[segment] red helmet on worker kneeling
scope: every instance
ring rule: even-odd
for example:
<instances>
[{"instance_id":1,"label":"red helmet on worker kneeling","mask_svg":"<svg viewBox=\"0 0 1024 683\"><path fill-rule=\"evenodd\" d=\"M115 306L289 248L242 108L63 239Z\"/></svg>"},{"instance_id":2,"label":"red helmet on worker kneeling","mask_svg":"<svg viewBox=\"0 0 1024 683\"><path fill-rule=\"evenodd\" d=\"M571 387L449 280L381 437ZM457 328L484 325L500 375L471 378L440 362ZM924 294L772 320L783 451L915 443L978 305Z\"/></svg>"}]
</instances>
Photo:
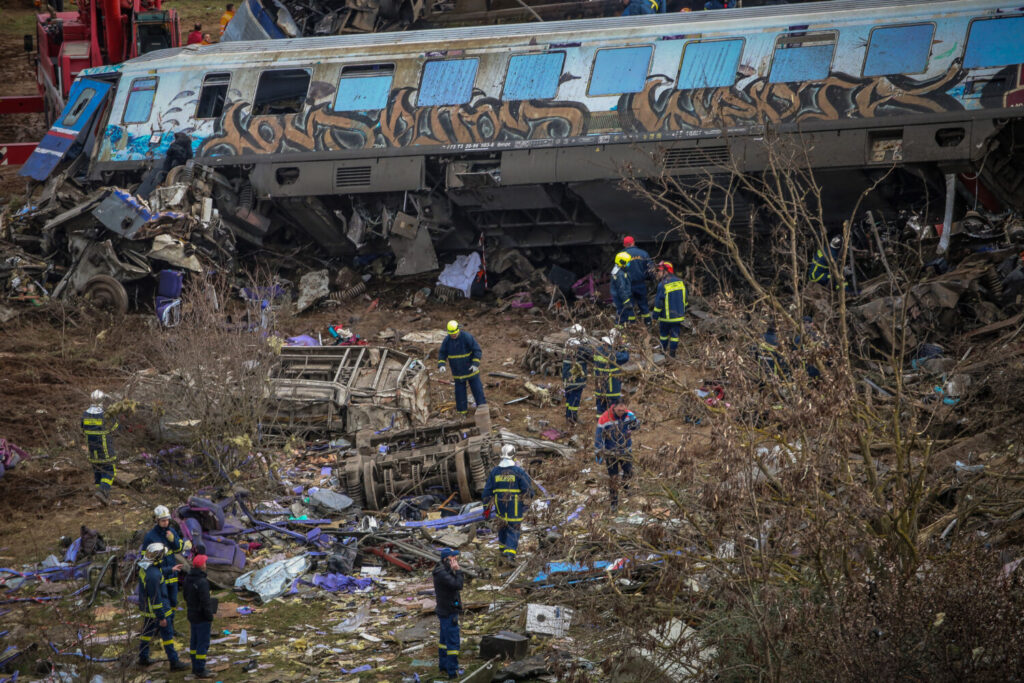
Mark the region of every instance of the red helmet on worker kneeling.
<instances>
[{"instance_id":1,"label":"red helmet on worker kneeling","mask_svg":"<svg viewBox=\"0 0 1024 683\"><path fill-rule=\"evenodd\" d=\"M658 270L663 270L668 272L674 275L674 268L671 262L663 261L658 264Z\"/></svg>"}]
</instances>

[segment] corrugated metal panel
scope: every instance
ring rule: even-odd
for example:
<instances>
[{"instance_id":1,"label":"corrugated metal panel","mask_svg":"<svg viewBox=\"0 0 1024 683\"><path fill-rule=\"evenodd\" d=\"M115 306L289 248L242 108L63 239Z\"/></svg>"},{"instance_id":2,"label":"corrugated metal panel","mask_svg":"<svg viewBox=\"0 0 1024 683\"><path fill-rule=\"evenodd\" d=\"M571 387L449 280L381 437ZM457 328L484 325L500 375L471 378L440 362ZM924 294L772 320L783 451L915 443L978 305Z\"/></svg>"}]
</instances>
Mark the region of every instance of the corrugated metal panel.
<instances>
[{"instance_id":1,"label":"corrugated metal panel","mask_svg":"<svg viewBox=\"0 0 1024 683\"><path fill-rule=\"evenodd\" d=\"M442 44L458 40L501 38L532 38L540 42L547 36L572 33L575 40L585 38L584 33L614 32L620 34L629 29L645 29L637 33L645 33L662 28L669 32L683 32L690 34L717 29L747 33L755 29L836 21L847 18L883 22L894 18L929 12L981 11L1003 7L1007 3L994 0L966 3L961 0L894 2L890 0L833 0L823 2L676 14L661 14L655 15L447 29L279 40L274 43L274 52L296 51L305 53L321 49L338 49L390 45L401 51L403 45L418 43ZM196 56L264 53L268 51L265 41L249 42L226 42L200 48Z\"/></svg>"}]
</instances>

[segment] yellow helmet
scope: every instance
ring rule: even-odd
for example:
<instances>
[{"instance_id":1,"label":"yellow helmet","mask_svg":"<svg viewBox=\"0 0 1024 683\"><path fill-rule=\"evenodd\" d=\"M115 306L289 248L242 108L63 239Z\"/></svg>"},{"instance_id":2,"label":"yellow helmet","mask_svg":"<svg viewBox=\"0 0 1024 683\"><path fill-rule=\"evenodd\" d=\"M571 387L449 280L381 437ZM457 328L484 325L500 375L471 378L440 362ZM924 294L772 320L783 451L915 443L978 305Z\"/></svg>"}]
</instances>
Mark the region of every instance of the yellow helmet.
<instances>
[{"instance_id":1,"label":"yellow helmet","mask_svg":"<svg viewBox=\"0 0 1024 683\"><path fill-rule=\"evenodd\" d=\"M459 323L455 320L450 320L447 324L447 330L449 334L455 334L459 332Z\"/></svg>"},{"instance_id":2,"label":"yellow helmet","mask_svg":"<svg viewBox=\"0 0 1024 683\"><path fill-rule=\"evenodd\" d=\"M623 251L616 254L615 259L615 264L620 267L624 267L633 259L629 253Z\"/></svg>"}]
</instances>

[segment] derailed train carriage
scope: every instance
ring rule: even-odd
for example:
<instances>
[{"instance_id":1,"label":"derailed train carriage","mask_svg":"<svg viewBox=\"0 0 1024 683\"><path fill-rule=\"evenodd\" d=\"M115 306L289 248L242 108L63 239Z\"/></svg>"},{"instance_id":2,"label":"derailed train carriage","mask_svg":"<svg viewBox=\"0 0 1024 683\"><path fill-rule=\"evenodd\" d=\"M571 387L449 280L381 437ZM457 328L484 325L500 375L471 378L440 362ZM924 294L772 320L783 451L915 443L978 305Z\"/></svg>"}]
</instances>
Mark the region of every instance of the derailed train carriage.
<instances>
[{"instance_id":1,"label":"derailed train carriage","mask_svg":"<svg viewBox=\"0 0 1024 683\"><path fill-rule=\"evenodd\" d=\"M44 179L75 139L85 146L92 181L129 183L166 152L176 133L189 133L195 158L221 173L220 211L244 238L257 241L282 223L307 232L331 254L346 254L373 237L388 239L397 253L427 254L431 245L456 249L476 245L482 235L491 245L554 247L610 243L627 231L643 242L666 232L668 220L617 186L625 164L641 175L702 173L731 166L756 173L767 163L763 139L766 128L800 138L823 186L838 197L825 207L843 207L882 170L895 165L936 181L951 173L977 173L1007 206L1024 207L1024 164L1017 154L1024 131L1024 7L999 1L839 1L713 12L196 46L160 51L119 65L83 71L77 94L50 135L60 144L43 145L23 172Z\"/></svg>"}]
</instances>

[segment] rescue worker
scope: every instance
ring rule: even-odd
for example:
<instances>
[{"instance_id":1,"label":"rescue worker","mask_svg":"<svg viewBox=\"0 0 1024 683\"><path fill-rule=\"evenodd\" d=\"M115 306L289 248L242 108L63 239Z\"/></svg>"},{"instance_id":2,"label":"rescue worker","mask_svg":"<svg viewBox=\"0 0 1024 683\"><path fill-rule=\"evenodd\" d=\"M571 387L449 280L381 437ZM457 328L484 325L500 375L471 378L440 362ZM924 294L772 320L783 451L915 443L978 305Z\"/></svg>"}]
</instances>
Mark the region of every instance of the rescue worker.
<instances>
[{"instance_id":1,"label":"rescue worker","mask_svg":"<svg viewBox=\"0 0 1024 683\"><path fill-rule=\"evenodd\" d=\"M110 498L110 491L116 476L116 459L112 435L118 428L118 422L115 416L107 418L102 404L105 394L99 390L94 390L91 395L92 405L84 412L81 422L81 428L87 440L88 452L88 459L93 469L95 489L94 494L104 505L120 503Z\"/></svg>"},{"instance_id":2,"label":"rescue worker","mask_svg":"<svg viewBox=\"0 0 1024 683\"><path fill-rule=\"evenodd\" d=\"M149 656L151 642L156 635L161 641L172 672L187 669L188 665L180 660L174 645L172 628L170 617L173 611L167 600L166 588L160 568L165 554L165 547L160 543L152 543L146 547L143 559L138 562L138 603L144 619L141 631L138 664L146 667L154 663Z\"/></svg>"},{"instance_id":3,"label":"rescue worker","mask_svg":"<svg viewBox=\"0 0 1024 683\"><path fill-rule=\"evenodd\" d=\"M596 381L594 394L597 413L602 414L611 406L621 401L621 366L629 361L629 353L625 350L616 350L613 339L611 334L602 338L593 356L594 373Z\"/></svg>"},{"instance_id":4,"label":"rescue worker","mask_svg":"<svg viewBox=\"0 0 1024 683\"><path fill-rule=\"evenodd\" d=\"M759 363L764 370L767 376L775 376L785 381L790 380L790 369L780 350L778 337L774 326L769 326L762 336L762 340L759 344L756 356Z\"/></svg>"},{"instance_id":5,"label":"rescue worker","mask_svg":"<svg viewBox=\"0 0 1024 683\"><path fill-rule=\"evenodd\" d=\"M621 16L630 16L654 14L659 12L659 4L658 0L625 0L624 3L626 6Z\"/></svg>"},{"instance_id":6,"label":"rescue worker","mask_svg":"<svg viewBox=\"0 0 1024 683\"><path fill-rule=\"evenodd\" d=\"M830 240L829 249L829 256L826 256L822 249L818 249L810 264L808 277L810 282L814 282L829 286L833 283L834 279L833 277L830 263L836 261L842 243L841 237L837 235Z\"/></svg>"},{"instance_id":7,"label":"rescue worker","mask_svg":"<svg viewBox=\"0 0 1024 683\"><path fill-rule=\"evenodd\" d=\"M192 566L183 582L183 593L187 608L187 616L190 627L190 640L189 651L192 662L192 672L195 678L202 679L214 678L213 674L206 672L206 665L211 636L212 623L218 607L218 601L210 597L210 587L205 570L208 557L203 553L192 558Z\"/></svg>"},{"instance_id":8,"label":"rescue worker","mask_svg":"<svg viewBox=\"0 0 1024 683\"><path fill-rule=\"evenodd\" d=\"M513 459L515 452L515 445L505 444L502 448L502 457L497 466L490 472L482 494L485 510L484 515L487 520L493 513L503 523L498 532L499 547L506 562L515 564L522 523L527 506L523 498L531 492L534 485L527 472L517 465Z\"/></svg>"},{"instance_id":9,"label":"rescue worker","mask_svg":"<svg viewBox=\"0 0 1024 683\"><path fill-rule=\"evenodd\" d=\"M155 525L145 535L143 541L143 548L155 543L160 543L165 547L166 551L160 566L166 590L168 603L172 609L169 619L173 634L174 611L177 607L179 583L178 574L184 565L176 563L174 555L191 549L192 545L190 541L184 541L180 533L170 524L171 520L170 511L166 506L158 505L153 510Z\"/></svg>"},{"instance_id":10,"label":"rescue worker","mask_svg":"<svg viewBox=\"0 0 1024 683\"><path fill-rule=\"evenodd\" d=\"M687 304L685 284L674 274L674 268L670 262L661 262L658 267L659 282L655 298L654 313L659 325L659 338L662 349L668 352L671 357L675 357L679 342L679 337L682 323L685 318L685 313Z\"/></svg>"},{"instance_id":11,"label":"rescue worker","mask_svg":"<svg viewBox=\"0 0 1024 683\"><path fill-rule=\"evenodd\" d=\"M597 463L606 465L609 478L610 507L613 512L617 510L619 482L620 478L624 482L622 488L627 491L633 474L633 458L631 450L632 443L630 433L640 426L634 414L622 403L617 403L604 412L598 420L595 432L595 458Z\"/></svg>"},{"instance_id":12,"label":"rescue worker","mask_svg":"<svg viewBox=\"0 0 1024 683\"><path fill-rule=\"evenodd\" d=\"M196 44L200 43L203 39L202 27L200 23L195 23L192 31L188 34L187 39L187 45Z\"/></svg>"},{"instance_id":13,"label":"rescue worker","mask_svg":"<svg viewBox=\"0 0 1024 683\"><path fill-rule=\"evenodd\" d=\"M447 674L449 679L456 679L459 675L458 659L460 644L460 633L458 619L462 606L460 592L464 584L464 574L458 564L459 551L446 547L441 550L440 561L432 572L436 604L435 611L440 621L439 646L439 671Z\"/></svg>"},{"instance_id":14,"label":"rescue worker","mask_svg":"<svg viewBox=\"0 0 1024 683\"><path fill-rule=\"evenodd\" d=\"M219 21L220 23L220 31L219 35L223 36L227 26L235 14L234 8L234 4L230 3L225 5L225 10L222 14Z\"/></svg>"},{"instance_id":15,"label":"rescue worker","mask_svg":"<svg viewBox=\"0 0 1024 683\"><path fill-rule=\"evenodd\" d=\"M630 255L631 259L628 265L627 270L631 288L631 296L634 306L639 313L642 321L645 325L651 324L652 319L648 303L647 280L651 266L651 258L648 252L636 246L633 236L626 236L623 240L623 250Z\"/></svg>"},{"instance_id":16,"label":"rescue worker","mask_svg":"<svg viewBox=\"0 0 1024 683\"><path fill-rule=\"evenodd\" d=\"M592 361L593 353L586 344L585 339L586 332L582 325L576 324L569 329L572 335L566 343L561 372L565 397L565 414L567 422L571 427L578 423L578 413L586 383L588 371L588 363Z\"/></svg>"},{"instance_id":17,"label":"rescue worker","mask_svg":"<svg viewBox=\"0 0 1024 683\"><path fill-rule=\"evenodd\" d=\"M635 321L631 299L631 285L627 268L631 260L630 255L623 251L615 255L615 265L611 272L611 282L610 286L613 303L616 311L616 322L619 326L627 322Z\"/></svg>"},{"instance_id":18,"label":"rescue worker","mask_svg":"<svg viewBox=\"0 0 1024 683\"><path fill-rule=\"evenodd\" d=\"M461 330L457 321L452 320L447 323L448 336L443 340L438 353L438 371L443 374L447 371L445 361L451 367L457 411L460 415L468 414L466 387L468 383L477 406L485 405L486 401L481 380L479 376L479 366L482 356L481 348L473 336L469 333Z\"/></svg>"}]
</instances>

